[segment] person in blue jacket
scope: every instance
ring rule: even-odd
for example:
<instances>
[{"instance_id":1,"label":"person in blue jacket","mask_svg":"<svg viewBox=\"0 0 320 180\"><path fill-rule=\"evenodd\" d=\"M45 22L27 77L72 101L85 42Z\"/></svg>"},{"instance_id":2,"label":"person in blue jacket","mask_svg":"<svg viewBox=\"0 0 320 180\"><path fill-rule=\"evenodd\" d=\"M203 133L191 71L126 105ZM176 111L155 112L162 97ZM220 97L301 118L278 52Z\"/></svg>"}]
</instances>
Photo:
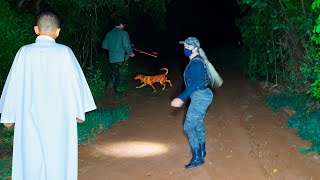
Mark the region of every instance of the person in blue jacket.
<instances>
[{"instance_id":1,"label":"person in blue jacket","mask_svg":"<svg viewBox=\"0 0 320 180\"><path fill-rule=\"evenodd\" d=\"M205 146L205 137L204 117L208 108L211 103L213 99L213 94L211 90L208 85L207 69L202 57L200 56L199 51L203 51L200 47L200 41L195 37L189 37L184 41L180 41L180 44L184 44L184 54L188 57L190 61L186 67L184 73L185 90L176 98L171 101L171 106L176 107L180 107L191 97L191 102L188 108L184 125L184 130L187 134L191 149L192 153L192 158L189 164L184 167L188 168L192 168L205 163L203 159L206 155Z\"/></svg>"}]
</instances>

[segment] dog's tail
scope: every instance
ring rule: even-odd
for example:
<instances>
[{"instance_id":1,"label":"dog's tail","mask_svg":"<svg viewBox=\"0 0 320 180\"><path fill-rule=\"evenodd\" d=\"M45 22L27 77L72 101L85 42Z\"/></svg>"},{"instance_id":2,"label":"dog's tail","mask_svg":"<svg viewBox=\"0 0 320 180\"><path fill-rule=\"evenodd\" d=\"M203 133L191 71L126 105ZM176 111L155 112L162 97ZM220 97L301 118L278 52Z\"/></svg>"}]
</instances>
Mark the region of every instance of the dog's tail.
<instances>
[{"instance_id":1,"label":"dog's tail","mask_svg":"<svg viewBox=\"0 0 320 180\"><path fill-rule=\"evenodd\" d=\"M165 70L167 72L163 75L167 75L168 73L168 69L166 68L162 68L159 70Z\"/></svg>"}]
</instances>

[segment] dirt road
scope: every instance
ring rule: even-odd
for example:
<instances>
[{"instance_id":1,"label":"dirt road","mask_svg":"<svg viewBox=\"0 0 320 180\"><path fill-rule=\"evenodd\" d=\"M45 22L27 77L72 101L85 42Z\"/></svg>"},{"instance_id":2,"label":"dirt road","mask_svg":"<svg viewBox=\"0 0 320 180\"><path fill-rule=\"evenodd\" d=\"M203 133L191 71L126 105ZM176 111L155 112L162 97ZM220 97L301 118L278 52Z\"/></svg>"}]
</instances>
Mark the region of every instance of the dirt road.
<instances>
[{"instance_id":1,"label":"dirt road","mask_svg":"<svg viewBox=\"0 0 320 180\"><path fill-rule=\"evenodd\" d=\"M183 167L191 158L188 142L183 130L183 123L186 107L180 110L175 110L170 107L170 101L181 89L181 78L172 79L174 87L160 93L155 93L141 89L133 89L127 100L131 107L128 120L112 127L100 135L97 140L88 145L82 145L79 149L79 180L140 180L144 179L165 180L173 179L180 180L262 180L268 179L287 180L320 180L320 158L317 154L299 155L299 148L307 146L308 142L301 141L294 130L286 128L286 117L284 113L275 113L264 104L264 99L256 85L252 84L240 74L231 70L223 70L224 85L214 93L215 98L205 118L205 125L207 132L207 155L204 165L188 170ZM172 73L168 77L179 77Z\"/></svg>"}]
</instances>

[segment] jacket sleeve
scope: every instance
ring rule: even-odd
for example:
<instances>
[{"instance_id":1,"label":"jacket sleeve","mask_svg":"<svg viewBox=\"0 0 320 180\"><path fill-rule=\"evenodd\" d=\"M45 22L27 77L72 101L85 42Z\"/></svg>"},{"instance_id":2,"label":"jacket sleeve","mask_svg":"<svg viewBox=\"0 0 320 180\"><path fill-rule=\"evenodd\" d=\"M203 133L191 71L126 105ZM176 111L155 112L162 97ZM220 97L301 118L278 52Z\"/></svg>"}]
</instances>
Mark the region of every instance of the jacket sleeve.
<instances>
[{"instance_id":1,"label":"jacket sleeve","mask_svg":"<svg viewBox=\"0 0 320 180\"><path fill-rule=\"evenodd\" d=\"M109 43L108 45L109 38L108 34L107 34L104 39L102 43L102 48L108 50L109 50Z\"/></svg>"},{"instance_id":2,"label":"jacket sleeve","mask_svg":"<svg viewBox=\"0 0 320 180\"><path fill-rule=\"evenodd\" d=\"M129 34L126 32L124 32L122 39L123 48L125 52L129 55L131 55L133 52L131 43L129 38Z\"/></svg>"},{"instance_id":3,"label":"jacket sleeve","mask_svg":"<svg viewBox=\"0 0 320 180\"><path fill-rule=\"evenodd\" d=\"M198 60L194 60L189 63L191 63L189 66L188 73L190 77L189 81L190 85L186 85L186 89L178 96L178 98L185 102L186 101L190 98L191 94L197 90L197 82L199 82L201 81L201 77L205 72L205 70L202 61Z\"/></svg>"},{"instance_id":4,"label":"jacket sleeve","mask_svg":"<svg viewBox=\"0 0 320 180\"><path fill-rule=\"evenodd\" d=\"M24 79L23 74L24 69L23 68L23 63L24 49L22 46L16 55L12 65L9 73L4 87L2 93L0 101L0 110L1 116L0 123L15 123L16 119L16 115L19 110L21 110L21 104L23 97L23 88L24 90L23 83L20 82Z\"/></svg>"}]
</instances>

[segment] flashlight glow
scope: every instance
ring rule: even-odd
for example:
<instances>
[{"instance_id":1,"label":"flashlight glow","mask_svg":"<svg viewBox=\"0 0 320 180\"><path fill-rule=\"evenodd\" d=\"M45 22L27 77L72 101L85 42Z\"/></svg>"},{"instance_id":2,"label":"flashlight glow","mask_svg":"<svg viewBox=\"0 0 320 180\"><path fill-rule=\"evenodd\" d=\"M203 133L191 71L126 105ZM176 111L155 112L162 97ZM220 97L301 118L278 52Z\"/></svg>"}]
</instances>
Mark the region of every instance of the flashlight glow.
<instances>
[{"instance_id":1,"label":"flashlight glow","mask_svg":"<svg viewBox=\"0 0 320 180\"><path fill-rule=\"evenodd\" d=\"M165 153L168 152L168 148L166 145L158 143L146 142L139 141L135 141L133 142L124 142L109 144L105 145L103 149L100 149L105 155L119 157L126 157L137 158L153 156L160 155Z\"/></svg>"}]
</instances>

